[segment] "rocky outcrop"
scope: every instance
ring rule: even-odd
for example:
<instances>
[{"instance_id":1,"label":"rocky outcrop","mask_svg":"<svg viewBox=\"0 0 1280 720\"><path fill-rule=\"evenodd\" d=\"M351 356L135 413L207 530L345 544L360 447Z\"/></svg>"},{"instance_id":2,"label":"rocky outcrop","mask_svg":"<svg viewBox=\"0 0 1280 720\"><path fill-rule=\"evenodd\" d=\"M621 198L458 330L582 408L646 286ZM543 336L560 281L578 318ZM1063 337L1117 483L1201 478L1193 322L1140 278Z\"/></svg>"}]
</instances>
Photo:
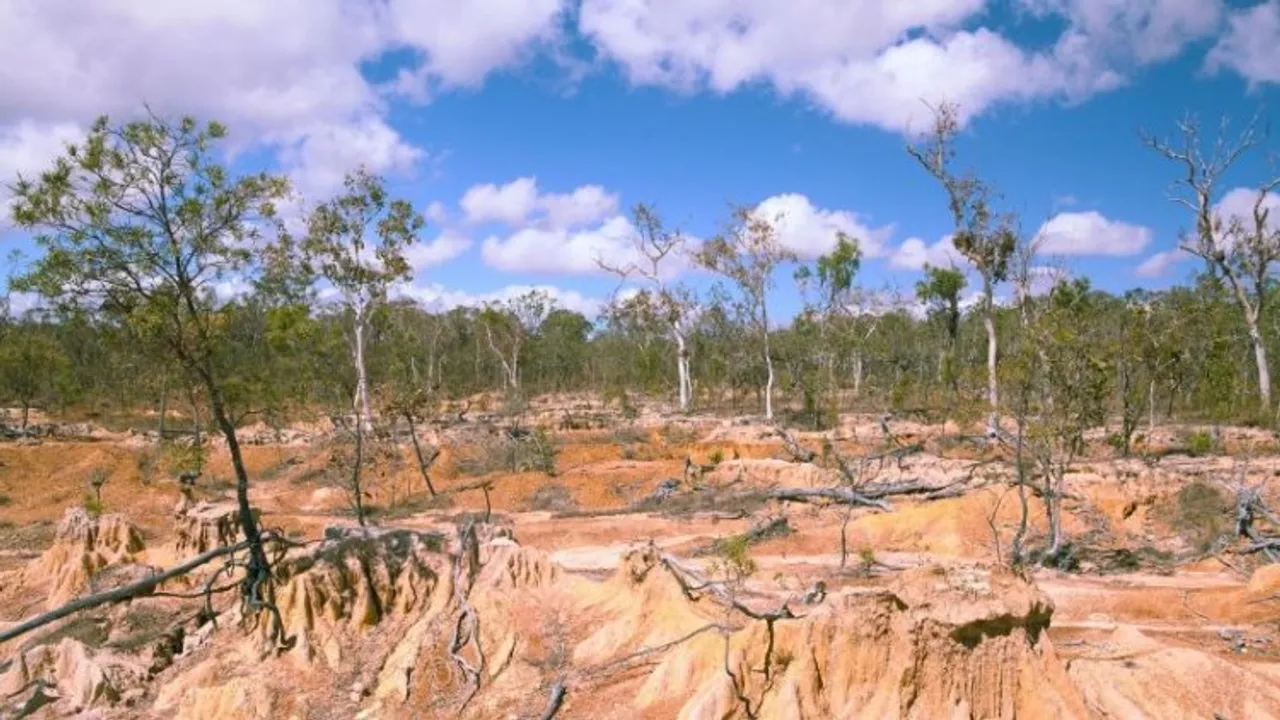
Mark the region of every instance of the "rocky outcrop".
<instances>
[{"instance_id":1,"label":"rocky outcrop","mask_svg":"<svg viewBox=\"0 0 1280 720\"><path fill-rule=\"evenodd\" d=\"M174 551L176 559L180 561L199 555L213 549L235 544L240 538L240 515L236 503L212 503L206 502L192 503L184 497L179 503L174 512L175 528Z\"/></svg>"}]
</instances>

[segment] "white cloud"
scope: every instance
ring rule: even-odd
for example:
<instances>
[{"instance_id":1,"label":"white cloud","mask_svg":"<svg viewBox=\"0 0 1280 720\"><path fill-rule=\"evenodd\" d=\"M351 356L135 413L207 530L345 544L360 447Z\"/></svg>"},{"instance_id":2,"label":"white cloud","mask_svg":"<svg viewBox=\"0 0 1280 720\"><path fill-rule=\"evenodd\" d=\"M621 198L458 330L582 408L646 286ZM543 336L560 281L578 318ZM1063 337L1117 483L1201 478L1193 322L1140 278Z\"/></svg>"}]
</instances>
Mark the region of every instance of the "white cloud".
<instances>
[{"instance_id":1,"label":"white cloud","mask_svg":"<svg viewBox=\"0 0 1280 720\"><path fill-rule=\"evenodd\" d=\"M614 266L624 266L639 259L634 246L635 229L625 216L616 216L593 228L578 230L529 227L519 230L507 238L489 237L483 242L481 251L484 262L495 269L511 272L580 274L602 273L596 261L602 259Z\"/></svg>"},{"instance_id":2,"label":"white cloud","mask_svg":"<svg viewBox=\"0 0 1280 720\"><path fill-rule=\"evenodd\" d=\"M539 190L536 177L522 177L501 186L491 183L476 185L467 190L459 202L468 223L500 222L512 228L520 229L535 226L550 230L566 230L586 226L617 214L620 197L598 185L583 185L567 193L544 193Z\"/></svg>"},{"instance_id":3,"label":"white cloud","mask_svg":"<svg viewBox=\"0 0 1280 720\"><path fill-rule=\"evenodd\" d=\"M566 194L547 194L540 197L537 205L545 212L547 225L553 228L573 228L588 225L602 219L616 214L619 206L619 198L617 194L609 192L599 185L583 185Z\"/></svg>"},{"instance_id":4,"label":"white cloud","mask_svg":"<svg viewBox=\"0 0 1280 720\"><path fill-rule=\"evenodd\" d=\"M537 206L538 194L536 179L531 177L523 177L501 186L491 183L473 186L465 192L459 203L467 221L471 223L500 222L513 227L522 227Z\"/></svg>"},{"instance_id":5,"label":"white cloud","mask_svg":"<svg viewBox=\"0 0 1280 720\"><path fill-rule=\"evenodd\" d=\"M1146 259L1135 268L1135 276L1143 278L1153 278L1167 276L1175 266L1192 255L1179 249L1157 252Z\"/></svg>"},{"instance_id":6,"label":"white cloud","mask_svg":"<svg viewBox=\"0 0 1280 720\"><path fill-rule=\"evenodd\" d=\"M1140 253L1151 242L1152 232L1149 228L1109 219L1095 211L1060 213L1044 223L1037 232L1040 252L1056 255L1071 256L1130 256Z\"/></svg>"},{"instance_id":7,"label":"white cloud","mask_svg":"<svg viewBox=\"0 0 1280 720\"><path fill-rule=\"evenodd\" d=\"M890 256L890 265L896 268L914 270L921 270L924 266L968 268L969 261L954 247L952 236L948 235L932 244L928 244L922 239L915 237L908 238L901 245L894 249Z\"/></svg>"},{"instance_id":8,"label":"white cloud","mask_svg":"<svg viewBox=\"0 0 1280 720\"><path fill-rule=\"evenodd\" d=\"M442 88L475 86L489 74L521 61L529 48L556 36L563 0L477 0L461 3L438 0L233 0L177 4L163 0L118 0L85 4L74 0L14 0L0 4L0 68L0 138L25 140L22 148L7 146L1 155L39 155L43 140L105 112L120 119L138 114L144 101L162 116L184 113L229 124L234 151L260 147L283 151L287 166L304 190L326 193L358 161L380 172L400 171L417 163L423 155L386 123L386 99L362 75L361 64L396 49L406 49L421 61L413 71L418 82Z\"/></svg>"},{"instance_id":9,"label":"white cloud","mask_svg":"<svg viewBox=\"0 0 1280 720\"><path fill-rule=\"evenodd\" d=\"M780 243L795 252L803 259L813 259L832 250L836 246L838 232L842 232L857 240L865 259L883 256L885 243L894 230L892 226L870 227L858 213L841 210L826 210L815 207L806 196L793 192L770 197L758 204L754 211L758 217L773 223Z\"/></svg>"},{"instance_id":10,"label":"white cloud","mask_svg":"<svg viewBox=\"0 0 1280 720\"><path fill-rule=\"evenodd\" d=\"M766 82L782 95L803 94L844 121L896 130L924 127L927 112L919 100L959 102L965 120L1000 102L1058 98L1077 99L1121 85L1128 66L1168 59L1189 42L1210 33L1219 23L1220 0L1154 0L1120 3L1110 0L1022 0L1024 8L1064 17L1068 26L1051 48L1027 51L991 29L976 26L990 8L986 0L929 0L907 3L897 0L798 0L787 4L762 0L582 0L579 28L606 58L618 64L632 83L727 93L756 82Z\"/></svg>"},{"instance_id":11,"label":"white cloud","mask_svg":"<svg viewBox=\"0 0 1280 720\"><path fill-rule=\"evenodd\" d=\"M48 168L53 159L61 153L66 144L78 141L83 137L83 129L72 123L60 123L45 125L23 120L7 128L0 125L0 230L10 227L12 222L11 214L12 208L7 187L20 175L33 179L39 173Z\"/></svg>"},{"instance_id":12,"label":"white cloud","mask_svg":"<svg viewBox=\"0 0 1280 720\"><path fill-rule=\"evenodd\" d=\"M595 317L605 302L585 295L580 292L549 285L512 285L490 292L476 293L446 288L439 284L401 284L393 289L393 296L415 300L433 313L459 307L481 307L489 303L506 301L535 290L545 292L555 301L558 307L582 313L590 318Z\"/></svg>"},{"instance_id":13,"label":"white cloud","mask_svg":"<svg viewBox=\"0 0 1280 720\"><path fill-rule=\"evenodd\" d=\"M1280 0L1272 0L1246 8L1232 11L1228 18L1226 31L1206 56L1206 67L1213 72L1225 67L1243 76L1252 85L1280 82Z\"/></svg>"},{"instance_id":14,"label":"white cloud","mask_svg":"<svg viewBox=\"0 0 1280 720\"><path fill-rule=\"evenodd\" d=\"M1224 194L1213 209L1225 222L1240 221L1247 230L1252 230L1254 221L1253 214L1255 204L1258 200L1259 190L1254 188L1236 187ZM1280 229L1280 193L1270 192L1263 198L1262 208L1270 212L1266 225L1272 229Z\"/></svg>"},{"instance_id":15,"label":"white cloud","mask_svg":"<svg viewBox=\"0 0 1280 720\"><path fill-rule=\"evenodd\" d=\"M415 273L431 267L443 264L458 257L471 247L473 243L470 239L453 230L446 230L430 242L418 242L411 245L404 251L405 258Z\"/></svg>"},{"instance_id":16,"label":"white cloud","mask_svg":"<svg viewBox=\"0 0 1280 720\"><path fill-rule=\"evenodd\" d=\"M429 96L432 84L447 87L476 87L494 70L515 66L538 47L555 41L560 36L560 26L567 3L563 0L470 0L463 2L444 0L389 0L388 9L394 42L417 50L421 55L418 67L403 71L396 83L396 90L420 99Z\"/></svg>"},{"instance_id":17,"label":"white cloud","mask_svg":"<svg viewBox=\"0 0 1280 720\"><path fill-rule=\"evenodd\" d=\"M439 201L431 201L424 212L425 219L430 222L436 224L445 224L449 219L449 213L445 204Z\"/></svg>"}]
</instances>

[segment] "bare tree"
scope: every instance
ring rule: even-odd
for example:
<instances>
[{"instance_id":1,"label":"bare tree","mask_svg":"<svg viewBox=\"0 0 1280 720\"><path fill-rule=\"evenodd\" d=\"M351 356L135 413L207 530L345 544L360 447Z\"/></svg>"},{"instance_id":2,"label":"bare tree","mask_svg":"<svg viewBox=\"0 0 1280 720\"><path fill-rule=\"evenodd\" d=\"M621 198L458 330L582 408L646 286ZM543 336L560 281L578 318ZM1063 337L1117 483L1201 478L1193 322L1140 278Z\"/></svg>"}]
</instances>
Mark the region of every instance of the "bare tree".
<instances>
[{"instance_id":1,"label":"bare tree","mask_svg":"<svg viewBox=\"0 0 1280 720\"><path fill-rule=\"evenodd\" d=\"M770 343L767 295L773 284L772 273L781 263L797 261L796 255L780 243L773 223L761 217L751 208L740 207L734 209L730 226L727 230L706 243L696 255L697 262L704 267L733 281L738 287L748 316L760 332L762 351L767 373L764 391L766 418L771 420L773 416L772 394L776 378Z\"/></svg>"},{"instance_id":2,"label":"bare tree","mask_svg":"<svg viewBox=\"0 0 1280 720\"><path fill-rule=\"evenodd\" d=\"M992 208L993 190L989 184L971 173L957 174L953 168L955 156L954 143L960 129L958 105L947 103L934 108L933 128L921 143L907 146L907 152L919 162L927 172L941 183L948 196L948 202L955 226L952 245L973 264L983 279L982 312L988 343L987 358L989 415L988 434L998 433L999 401L997 368L998 342L995 323L994 288L1007 277L1010 259L1016 244L1016 233L1008 217L995 215Z\"/></svg>"},{"instance_id":3,"label":"bare tree","mask_svg":"<svg viewBox=\"0 0 1280 720\"><path fill-rule=\"evenodd\" d=\"M671 262L680 262L686 255L686 238L682 233L667 230L659 215L652 208L640 203L633 210L633 223L636 229L633 239L637 259L624 265L613 265L599 257L596 262L602 269L615 274L624 280L637 277L643 281L657 317L669 331L675 344L678 379L679 406L682 411L688 410L692 392L688 344L691 317L696 302L692 291L686 286L669 282L667 274Z\"/></svg>"},{"instance_id":4,"label":"bare tree","mask_svg":"<svg viewBox=\"0 0 1280 720\"><path fill-rule=\"evenodd\" d=\"M520 367L521 351L525 342L536 330L554 307L554 301L546 292L539 290L530 291L501 303L491 303L480 312L479 319L484 330L487 343L502 367L505 386L508 392L515 393L520 389Z\"/></svg>"},{"instance_id":5,"label":"bare tree","mask_svg":"<svg viewBox=\"0 0 1280 720\"><path fill-rule=\"evenodd\" d=\"M1249 217L1224 217L1220 206L1222 178L1241 158L1259 147L1265 138L1255 117L1239 134L1231 136L1228 122L1224 119L1211 148L1204 148L1200 124L1192 117L1179 122L1177 139L1163 140L1144 133L1143 140L1148 147L1179 166L1182 175L1171 187L1170 199L1191 211L1195 224L1194 234L1183 237L1180 248L1203 259L1226 280L1245 321L1256 362L1259 400L1263 410L1269 412L1272 406L1271 383L1266 346L1261 329L1272 265L1280 258L1280 223L1270 223L1269 205L1275 201L1274 190L1280 186L1280 173L1258 186Z\"/></svg>"}]
</instances>

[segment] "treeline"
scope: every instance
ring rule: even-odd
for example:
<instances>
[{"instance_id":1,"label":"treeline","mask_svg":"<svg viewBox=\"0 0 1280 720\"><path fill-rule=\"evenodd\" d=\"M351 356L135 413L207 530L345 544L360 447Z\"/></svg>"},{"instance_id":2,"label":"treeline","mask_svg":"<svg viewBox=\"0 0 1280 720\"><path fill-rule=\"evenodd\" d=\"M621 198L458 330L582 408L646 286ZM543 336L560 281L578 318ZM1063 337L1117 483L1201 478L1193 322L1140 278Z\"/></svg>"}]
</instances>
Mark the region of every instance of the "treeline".
<instances>
[{"instance_id":1,"label":"treeline","mask_svg":"<svg viewBox=\"0 0 1280 720\"><path fill-rule=\"evenodd\" d=\"M1266 184L1250 217L1220 218L1218 177L1260 140L1251 128L1205 157L1195 125L1182 124L1179 142L1146 141L1180 169L1195 231L1182 244L1207 262L1191 284L1159 292L1136 290L1120 296L1093 289L1086 280L1055 275L1047 292L1033 240L1017 233L1017 219L993 207L993 192L978 176L954 169L955 108L942 107L931 135L908 152L938 182L955 220L954 244L973 270L927 268L913 295L892 301L860 287L858 239L840 236L832 252L805 266L778 241L774 221L744 209L734 212L722 233L695 248L644 205L634 209L634 250L625 264L600 264L631 287L595 318L559 307L540 291L481 307L434 313L388 294L411 274L404 255L425 223L410 203L388 197L379 178L357 170L339 193L290 226L275 211L290 195L285 179L265 173L233 179L209 151L226 133L219 125L156 118L114 127L103 118L83 145L72 147L48 172L13 184L15 222L35 234L43 252L10 287L42 296L39 309L0 313L0 403L92 418L174 410L223 433L250 419L279 424L323 414L355 412L363 425L392 414L428 417L445 402L491 392L512 401L544 393L587 392L626 407L639 397L668 399L683 409L761 413L800 427L828 428L840 411L900 412L934 420L1033 416L1062 437L1077 437L1082 427L1118 416L1125 446L1139 425L1166 419L1273 424L1269 361L1280 350L1271 269L1280 252L1280 229L1265 214ZM805 309L781 325L770 302L783 278L798 285ZM671 277L670 264L694 262L720 279L702 295ZM214 291L230 283L246 289L227 300ZM964 304L972 277L977 301Z\"/></svg>"}]
</instances>

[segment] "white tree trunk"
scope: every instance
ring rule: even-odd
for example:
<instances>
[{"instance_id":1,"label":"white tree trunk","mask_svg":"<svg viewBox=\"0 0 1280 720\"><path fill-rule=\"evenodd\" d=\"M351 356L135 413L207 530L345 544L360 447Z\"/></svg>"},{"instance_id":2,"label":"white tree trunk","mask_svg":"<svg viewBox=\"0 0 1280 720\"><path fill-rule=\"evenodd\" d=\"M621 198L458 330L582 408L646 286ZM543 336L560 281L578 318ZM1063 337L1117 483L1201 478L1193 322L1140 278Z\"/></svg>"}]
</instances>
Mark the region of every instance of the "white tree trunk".
<instances>
[{"instance_id":1,"label":"white tree trunk","mask_svg":"<svg viewBox=\"0 0 1280 720\"><path fill-rule=\"evenodd\" d=\"M1155 428L1155 395L1156 381L1153 379L1149 381L1148 396L1148 412L1149 416L1148 421L1148 434L1153 435Z\"/></svg>"},{"instance_id":2,"label":"white tree trunk","mask_svg":"<svg viewBox=\"0 0 1280 720\"><path fill-rule=\"evenodd\" d=\"M764 356L767 372L767 378L765 386L765 417L769 420L773 419L772 391L775 383L775 372L770 350L769 339L769 335L766 329L764 333Z\"/></svg>"},{"instance_id":3,"label":"white tree trunk","mask_svg":"<svg viewBox=\"0 0 1280 720\"><path fill-rule=\"evenodd\" d=\"M367 309L363 302L357 302L354 307L353 357L357 375L357 387L352 407L359 417L360 425L367 430L370 426L372 416L370 405L367 375L365 361L365 334L367 323L366 313Z\"/></svg>"},{"instance_id":4,"label":"white tree trunk","mask_svg":"<svg viewBox=\"0 0 1280 720\"><path fill-rule=\"evenodd\" d=\"M1254 352L1257 367L1260 403L1266 413L1270 413L1272 408L1271 399L1271 383L1266 345L1262 336L1256 319L1252 319L1249 323L1249 333Z\"/></svg>"},{"instance_id":5,"label":"white tree trunk","mask_svg":"<svg viewBox=\"0 0 1280 720\"><path fill-rule=\"evenodd\" d=\"M855 398L860 397L860 393L864 374L863 357L860 351L854 354L854 364L853 393Z\"/></svg>"},{"instance_id":6,"label":"white tree trunk","mask_svg":"<svg viewBox=\"0 0 1280 720\"><path fill-rule=\"evenodd\" d=\"M997 435L999 428L999 404L997 370L998 342L994 320L994 314L990 289L988 287L987 296L987 306L983 321L988 340L987 357L988 383L988 398L990 406L990 411L988 419L988 435Z\"/></svg>"},{"instance_id":7,"label":"white tree trunk","mask_svg":"<svg viewBox=\"0 0 1280 720\"><path fill-rule=\"evenodd\" d=\"M679 407L681 411L687 411L689 407L691 390L688 353L685 339L682 332L677 329L673 334L677 345L677 361L679 392Z\"/></svg>"}]
</instances>

